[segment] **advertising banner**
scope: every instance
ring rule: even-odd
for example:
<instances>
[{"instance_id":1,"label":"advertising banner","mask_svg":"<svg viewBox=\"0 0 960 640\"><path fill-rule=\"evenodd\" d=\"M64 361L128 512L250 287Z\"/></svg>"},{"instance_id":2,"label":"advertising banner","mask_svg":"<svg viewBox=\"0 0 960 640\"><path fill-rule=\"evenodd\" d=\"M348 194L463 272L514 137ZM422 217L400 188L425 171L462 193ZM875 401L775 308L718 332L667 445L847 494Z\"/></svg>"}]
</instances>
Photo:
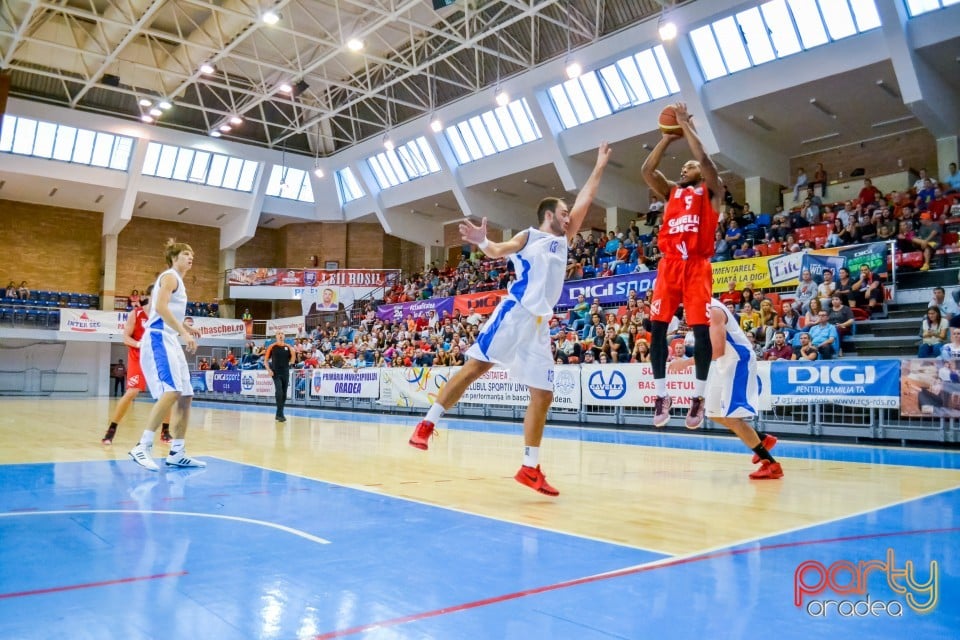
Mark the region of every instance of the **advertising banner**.
<instances>
[{"instance_id":1,"label":"advertising banner","mask_svg":"<svg viewBox=\"0 0 960 640\"><path fill-rule=\"evenodd\" d=\"M398 270L379 270L343 269L330 271L315 269L238 268L233 268L228 271L228 285L233 286L271 286L294 287L338 286L379 288L392 285L398 276Z\"/></svg>"},{"instance_id":2,"label":"advertising banner","mask_svg":"<svg viewBox=\"0 0 960 640\"><path fill-rule=\"evenodd\" d=\"M277 331L282 331L288 335L298 335L304 330L305 324L305 320L303 316L288 317L272 319L266 321L266 335L272 338Z\"/></svg>"},{"instance_id":3,"label":"advertising banner","mask_svg":"<svg viewBox=\"0 0 960 640\"><path fill-rule=\"evenodd\" d=\"M810 253L804 254L801 269L803 270L808 269L814 281L819 283L823 281L823 271L828 269L832 271L834 283L838 278L838 272L839 268L843 267L845 262L844 258L840 256L817 255Z\"/></svg>"},{"instance_id":4,"label":"advertising banner","mask_svg":"<svg viewBox=\"0 0 960 640\"><path fill-rule=\"evenodd\" d=\"M401 303L381 305L376 310L377 317L386 322L398 322L404 319L409 315L415 318L422 315L428 316L430 311L435 311L441 319L445 313L452 314L454 309L454 298L448 297Z\"/></svg>"},{"instance_id":5,"label":"advertising banner","mask_svg":"<svg viewBox=\"0 0 960 640\"><path fill-rule=\"evenodd\" d=\"M434 401L440 389L460 367L446 367L422 368L390 368L381 370L380 404L409 407L429 407ZM507 370L493 368L469 387L461 398L461 402L507 406L528 406L530 397L527 386L515 380ZM577 365L556 365L554 376L555 387L553 407L575 409L580 408L580 379Z\"/></svg>"},{"instance_id":6,"label":"advertising banner","mask_svg":"<svg viewBox=\"0 0 960 640\"><path fill-rule=\"evenodd\" d=\"M652 291L656 276L656 272L639 273L571 281L565 281L558 306L567 307L575 305L579 295L583 294L589 303L598 298L601 305L620 304L625 303L631 290L636 290L641 299L647 291Z\"/></svg>"},{"instance_id":7,"label":"advertising banner","mask_svg":"<svg viewBox=\"0 0 960 640\"><path fill-rule=\"evenodd\" d=\"M279 271L276 282L277 286L288 286L299 287L304 285L304 272L300 270L291 270L283 270Z\"/></svg>"},{"instance_id":8,"label":"advertising banner","mask_svg":"<svg viewBox=\"0 0 960 640\"><path fill-rule=\"evenodd\" d=\"M207 378L205 371L191 371L190 374L191 385L194 393L200 393L207 392L209 388L207 384Z\"/></svg>"},{"instance_id":9,"label":"advertising banner","mask_svg":"<svg viewBox=\"0 0 960 640\"><path fill-rule=\"evenodd\" d=\"M656 397L651 366L649 363L620 364L615 367L608 365L581 365L582 404L586 406L598 406L653 407ZM694 387L694 368L690 366L679 374L667 373L667 392L673 398L674 406L689 407L692 398Z\"/></svg>"},{"instance_id":10,"label":"advertising banner","mask_svg":"<svg viewBox=\"0 0 960 640\"><path fill-rule=\"evenodd\" d=\"M453 298L454 310L465 316L477 313L484 315L488 315L492 313L502 297L506 294L506 290L497 290L495 291L458 295Z\"/></svg>"},{"instance_id":11,"label":"advertising banner","mask_svg":"<svg viewBox=\"0 0 960 640\"><path fill-rule=\"evenodd\" d=\"M128 315L126 311L106 311L73 309L63 308L60 312L60 331L75 333L100 334L123 334L124 329Z\"/></svg>"},{"instance_id":12,"label":"advertising banner","mask_svg":"<svg viewBox=\"0 0 960 640\"><path fill-rule=\"evenodd\" d=\"M960 373L957 362L953 360L912 359L901 361L900 396L900 415L904 417L941 417L956 418L960 417Z\"/></svg>"},{"instance_id":13,"label":"advertising banner","mask_svg":"<svg viewBox=\"0 0 960 640\"><path fill-rule=\"evenodd\" d=\"M824 362L818 361L807 362L778 360L769 363L769 367L760 368L762 390L769 389L772 405L785 405L823 403L868 407L896 408L900 405L901 385L901 362L897 360L844 360Z\"/></svg>"},{"instance_id":14,"label":"advertising banner","mask_svg":"<svg viewBox=\"0 0 960 640\"><path fill-rule=\"evenodd\" d=\"M773 258L765 256L716 262L712 264L713 276L713 289L715 293L727 291L729 282L733 280L737 282L737 288L741 289L745 286L751 286L755 288L769 288L773 285L768 264Z\"/></svg>"},{"instance_id":15,"label":"advertising banner","mask_svg":"<svg viewBox=\"0 0 960 640\"><path fill-rule=\"evenodd\" d=\"M859 245L853 247L840 249L839 255L844 258L846 267L855 279L862 264L866 264L874 274L882 274L887 272L887 260L889 252L888 243L881 242Z\"/></svg>"},{"instance_id":16,"label":"advertising banner","mask_svg":"<svg viewBox=\"0 0 960 640\"><path fill-rule=\"evenodd\" d=\"M243 321L239 319L232 319L214 318L195 316L186 316L184 319L184 325L191 326L201 333L201 340L206 337L227 338L235 338L244 339L246 336L246 327Z\"/></svg>"},{"instance_id":17,"label":"advertising banner","mask_svg":"<svg viewBox=\"0 0 960 640\"><path fill-rule=\"evenodd\" d=\"M265 370L240 370L240 393L244 395L274 397L275 395L275 390L272 378Z\"/></svg>"},{"instance_id":18,"label":"advertising banner","mask_svg":"<svg viewBox=\"0 0 960 640\"><path fill-rule=\"evenodd\" d=\"M222 370L220 371L213 371L209 372L212 378L212 391L220 393L235 393L239 394L241 391L241 370Z\"/></svg>"},{"instance_id":19,"label":"advertising banner","mask_svg":"<svg viewBox=\"0 0 960 640\"><path fill-rule=\"evenodd\" d=\"M365 369L356 371L348 369L316 369L311 372L310 396L314 397L329 396L363 398L379 398L380 386L380 369Z\"/></svg>"}]
</instances>

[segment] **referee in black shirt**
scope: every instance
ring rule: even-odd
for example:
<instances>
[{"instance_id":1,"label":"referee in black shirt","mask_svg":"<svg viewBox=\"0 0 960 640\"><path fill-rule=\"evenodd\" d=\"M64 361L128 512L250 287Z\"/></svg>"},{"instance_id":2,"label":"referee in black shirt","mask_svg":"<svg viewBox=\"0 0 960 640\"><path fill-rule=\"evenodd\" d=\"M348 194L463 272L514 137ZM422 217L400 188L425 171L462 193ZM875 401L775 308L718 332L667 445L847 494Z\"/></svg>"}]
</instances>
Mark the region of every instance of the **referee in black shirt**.
<instances>
[{"instance_id":1,"label":"referee in black shirt","mask_svg":"<svg viewBox=\"0 0 960 640\"><path fill-rule=\"evenodd\" d=\"M275 389L277 410L276 411L276 422L287 422L284 413L284 407L289 385L290 366L296 362L296 353L292 347L285 342L283 331L278 331L275 336L276 340L268 349L264 357L265 366L268 373L273 378Z\"/></svg>"}]
</instances>

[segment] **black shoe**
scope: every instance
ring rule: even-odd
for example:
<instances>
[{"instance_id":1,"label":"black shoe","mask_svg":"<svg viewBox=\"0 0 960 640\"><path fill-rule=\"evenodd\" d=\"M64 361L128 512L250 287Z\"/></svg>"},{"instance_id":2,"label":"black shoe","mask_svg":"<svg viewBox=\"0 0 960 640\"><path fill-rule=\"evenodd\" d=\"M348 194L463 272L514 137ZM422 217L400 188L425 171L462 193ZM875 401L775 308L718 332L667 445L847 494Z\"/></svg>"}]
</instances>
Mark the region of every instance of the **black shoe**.
<instances>
[{"instance_id":1,"label":"black shoe","mask_svg":"<svg viewBox=\"0 0 960 640\"><path fill-rule=\"evenodd\" d=\"M286 418L283 416L279 416L275 418L277 422L286 422Z\"/></svg>"}]
</instances>

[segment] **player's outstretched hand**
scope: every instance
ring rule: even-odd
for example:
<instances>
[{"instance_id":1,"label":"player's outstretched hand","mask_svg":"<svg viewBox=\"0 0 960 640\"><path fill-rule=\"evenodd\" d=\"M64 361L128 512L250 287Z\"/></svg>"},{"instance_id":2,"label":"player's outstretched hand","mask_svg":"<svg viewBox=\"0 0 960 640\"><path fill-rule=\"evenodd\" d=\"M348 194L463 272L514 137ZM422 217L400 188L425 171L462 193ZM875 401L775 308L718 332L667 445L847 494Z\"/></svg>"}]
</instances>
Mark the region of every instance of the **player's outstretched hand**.
<instances>
[{"instance_id":1,"label":"player's outstretched hand","mask_svg":"<svg viewBox=\"0 0 960 640\"><path fill-rule=\"evenodd\" d=\"M605 141L600 144L598 151L598 155L596 164L598 167L602 167L606 166L611 154L612 150L609 144Z\"/></svg>"},{"instance_id":2,"label":"player's outstretched hand","mask_svg":"<svg viewBox=\"0 0 960 640\"><path fill-rule=\"evenodd\" d=\"M486 239L487 233L487 218L483 217L479 226L474 224L468 219L465 220L459 224L459 231L463 240L471 244L478 245Z\"/></svg>"}]
</instances>

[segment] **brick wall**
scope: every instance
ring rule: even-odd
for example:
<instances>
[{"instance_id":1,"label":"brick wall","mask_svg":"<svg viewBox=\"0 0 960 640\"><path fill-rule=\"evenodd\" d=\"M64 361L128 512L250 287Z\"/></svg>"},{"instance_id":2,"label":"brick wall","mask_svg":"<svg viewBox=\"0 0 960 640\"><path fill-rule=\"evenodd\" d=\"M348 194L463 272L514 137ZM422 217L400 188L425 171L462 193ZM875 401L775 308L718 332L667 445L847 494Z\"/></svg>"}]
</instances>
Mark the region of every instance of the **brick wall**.
<instances>
[{"instance_id":1,"label":"brick wall","mask_svg":"<svg viewBox=\"0 0 960 640\"><path fill-rule=\"evenodd\" d=\"M101 212L85 211L3 200L0 203L0 244L3 248L3 255L0 261L0 287L13 279L17 285L24 279L30 289L90 293L99 293L101 289L102 244L101 240L102 216Z\"/></svg>"},{"instance_id":2,"label":"brick wall","mask_svg":"<svg viewBox=\"0 0 960 640\"><path fill-rule=\"evenodd\" d=\"M117 254L117 295L126 295L134 288L142 291L155 280L158 274L166 268L164 257L164 246L169 237L188 244L194 249L194 262L192 268L184 280L190 301L210 301L217 297L218 283L222 276L219 272L219 228L185 224L169 221L134 217L119 234ZM96 231L99 237L99 226Z\"/></svg>"},{"instance_id":3,"label":"brick wall","mask_svg":"<svg viewBox=\"0 0 960 640\"><path fill-rule=\"evenodd\" d=\"M280 230L264 228L258 228L254 237L237 249L235 263L236 267L255 267L278 268L286 266L280 258Z\"/></svg>"}]
</instances>

